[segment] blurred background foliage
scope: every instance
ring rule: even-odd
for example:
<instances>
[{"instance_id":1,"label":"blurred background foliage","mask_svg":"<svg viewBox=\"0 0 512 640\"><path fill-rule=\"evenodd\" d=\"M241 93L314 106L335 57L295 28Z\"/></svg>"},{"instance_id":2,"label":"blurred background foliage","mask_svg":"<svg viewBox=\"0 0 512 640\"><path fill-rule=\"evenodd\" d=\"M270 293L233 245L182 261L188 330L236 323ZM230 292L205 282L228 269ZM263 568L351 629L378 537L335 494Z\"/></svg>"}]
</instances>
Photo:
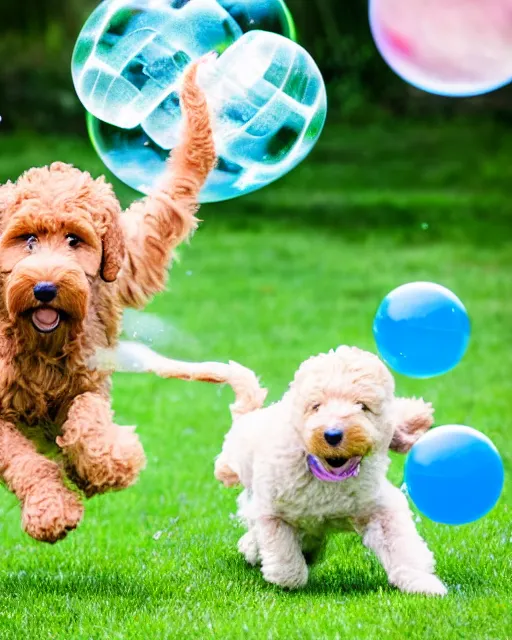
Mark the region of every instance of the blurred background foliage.
<instances>
[{"instance_id":1,"label":"blurred background foliage","mask_svg":"<svg viewBox=\"0 0 512 640\"><path fill-rule=\"evenodd\" d=\"M499 119L512 120L512 90L508 88L478 98L458 100L437 97L418 91L404 83L385 64L374 46L368 25L367 0L287 0L295 20L301 44L313 55L323 72L328 88L331 106L330 118L361 122L399 116L403 118L440 117L444 119L462 115L482 114ZM97 0L2 0L0 7L0 113L3 117L2 129L85 134L83 110L76 97L71 80L70 61L74 43L84 21L97 4Z\"/></svg>"}]
</instances>

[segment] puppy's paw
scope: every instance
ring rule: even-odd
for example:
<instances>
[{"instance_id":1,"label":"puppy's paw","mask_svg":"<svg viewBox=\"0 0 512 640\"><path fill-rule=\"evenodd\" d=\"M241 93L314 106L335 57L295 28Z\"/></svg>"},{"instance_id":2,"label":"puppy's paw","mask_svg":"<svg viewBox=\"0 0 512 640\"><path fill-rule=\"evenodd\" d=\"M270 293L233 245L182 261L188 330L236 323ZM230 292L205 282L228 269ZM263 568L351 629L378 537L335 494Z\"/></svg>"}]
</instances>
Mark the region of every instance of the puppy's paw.
<instances>
[{"instance_id":1,"label":"puppy's paw","mask_svg":"<svg viewBox=\"0 0 512 640\"><path fill-rule=\"evenodd\" d=\"M281 587L289 589L296 589L305 586L308 580L308 568L303 558L301 562L291 563L281 563L263 564L262 569L262 574L266 581Z\"/></svg>"},{"instance_id":2,"label":"puppy's paw","mask_svg":"<svg viewBox=\"0 0 512 640\"><path fill-rule=\"evenodd\" d=\"M411 593L443 597L448 593L447 589L438 577L432 574L424 572L412 570L408 571L400 570L394 575L390 576L390 582L402 591L407 593Z\"/></svg>"},{"instance_id":3,"label":"puppy's paw","mask_svg":"<svg viewBox=\"0 0 512 640\"><path fill-rule=\"evenodd\" d=\"M260 560L259 555L257 544L252 533L248 532L241 537L238 543L238 549L244 557L246 561L249 565L254 566L258 564Z\"/></svg>"},{"instance_id":4,"label":"puppy's paw","mask_svg":"<svg viewBox=\"0 0 512 640\"><path fill-rule=\"evenodd\" d=\"M60 487L50 492L46 490L34 491L27 496L23 502L22 511L22 528L33 538L39 541L54 543L64 538L68 532L76 528L82 519L83 513L83 506L76 494L64 487Z\"/></svg>"}]
</instances>

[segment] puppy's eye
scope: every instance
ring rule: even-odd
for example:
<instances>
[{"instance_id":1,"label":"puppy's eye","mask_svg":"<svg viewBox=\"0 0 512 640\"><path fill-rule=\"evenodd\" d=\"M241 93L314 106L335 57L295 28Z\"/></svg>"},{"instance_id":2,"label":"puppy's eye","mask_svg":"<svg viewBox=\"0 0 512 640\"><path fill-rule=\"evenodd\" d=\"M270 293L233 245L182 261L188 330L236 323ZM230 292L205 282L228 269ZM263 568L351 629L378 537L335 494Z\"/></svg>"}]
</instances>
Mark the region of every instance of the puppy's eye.
<instances>
[{"instance_id":1,"label":"puppy's eye","mask_svg":"<svg viewBox=\"0 0 512 640\"><path fill-rule=\"evenodd\" d=\"M26 246L29 251L32 251L37 243L37 238L36 236L31 234L31 235L24 236L23 239L25 242Z\"/></svg>"},{"instance_id":2,"label":"puppy's eye","mask_svg":"<svg viewBox=\"0 0 512 640\"><path fill-rule=\"evenodd\" d=\"M361 402L359 403L361 407L363 412L367 412L371 413L371 411L368 406L364 403Z\"/></svg>"},{"instance_id":3,"label":"puppy's eye","mask_svg":"<svg viewBox=\"0 0 512 640\"><path fill-rule=\"evenodd\" d=\"M319 409L321 405L320 403L315 403L310 406L310 410L313 412L317 412Z\"/></svg>"},{"instance_id":4,"label":"puppy's eye","mask_svg":"<svg viewBox=\"0 0 512 640\"><path fill-rule=\"evenodd\" d=\"M79 244L83 242L81 238L74 234L67 234L66 237L68 244L71 248L76 248Z\"/></svg>"}]
</instances>

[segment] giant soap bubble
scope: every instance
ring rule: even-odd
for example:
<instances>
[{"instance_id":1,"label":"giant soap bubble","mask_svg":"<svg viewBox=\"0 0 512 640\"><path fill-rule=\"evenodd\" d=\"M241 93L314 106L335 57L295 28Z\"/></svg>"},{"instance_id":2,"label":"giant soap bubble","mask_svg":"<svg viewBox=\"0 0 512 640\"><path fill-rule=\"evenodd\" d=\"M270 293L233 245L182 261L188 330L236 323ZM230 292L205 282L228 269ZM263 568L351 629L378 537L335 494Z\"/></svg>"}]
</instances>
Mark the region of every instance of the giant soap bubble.
<instances>
[{"instance_id":1,"label":"giant soap bubble","mask_svg":"<svg viewBox=\"0 0 512 640\"><path fill-rule=\"evenodd\" d=\"M78 95L88 111L88 129L95 148L109 169L123 181L139 191L147 194L162 176L169 151L179 142L181 118L179 99L179 87L184 68L192 61L213 50L220 54L217 60L206 66L199 77L215 116L215 140L220 162L200 195L201 203L232 198L265 186L292 169L307 155L320 135L326 116L325 88L320 72L309 54L293 41L294 29L290 15L282 0L105 0L87 21L78 39L73 58L73 78Z\"/></svg>"},{"instance_id":2,"label":"giant soap bubble","mask_svg":"<svg viewBox=\"0 0 512 640\"><path fill-rule=\"evenodd\" d=\"M382 56L393 70L410 84L431 93L449 96L470 96L490 92L512 81L512 0L370 0L370 22L375 42Z\"/></svg>"}]
</instances>

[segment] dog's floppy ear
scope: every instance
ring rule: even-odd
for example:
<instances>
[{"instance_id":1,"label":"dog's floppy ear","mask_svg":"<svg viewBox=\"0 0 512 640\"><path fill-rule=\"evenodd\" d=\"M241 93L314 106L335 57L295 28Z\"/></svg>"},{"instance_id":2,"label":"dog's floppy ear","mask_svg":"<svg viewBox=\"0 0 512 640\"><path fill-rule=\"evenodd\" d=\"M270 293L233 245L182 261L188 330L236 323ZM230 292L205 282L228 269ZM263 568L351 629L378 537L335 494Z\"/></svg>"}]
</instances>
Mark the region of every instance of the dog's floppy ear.
<instances>
[{"instance_id":1,"label":"dog's floppy ear","mask_svg":"<svg viewBox=\"0 0 512 640\"><path fill-rule=\"evenodd\" d=\"M390 449L399 453L407 453L419 438L430 429L433 423L433 415L434 411L432 405L426 402L422 399L410 398L395 398L391 409L394 428Z\"/></svg>"},{"instance_id":2,"label":"dog's floppy ear","mask_svg":"<svg viewBox=\"0 0 512 640\"><path fill-rule=\"evenodd\" d=\"M121 268L124 257L125 247L123 231L120 224L119 215L118 210L111 214L110 220L105 233L102 239L102 261L100 271L101 278L106 282L111 282L115 281Z\"/></svg>"}]
</instances>

